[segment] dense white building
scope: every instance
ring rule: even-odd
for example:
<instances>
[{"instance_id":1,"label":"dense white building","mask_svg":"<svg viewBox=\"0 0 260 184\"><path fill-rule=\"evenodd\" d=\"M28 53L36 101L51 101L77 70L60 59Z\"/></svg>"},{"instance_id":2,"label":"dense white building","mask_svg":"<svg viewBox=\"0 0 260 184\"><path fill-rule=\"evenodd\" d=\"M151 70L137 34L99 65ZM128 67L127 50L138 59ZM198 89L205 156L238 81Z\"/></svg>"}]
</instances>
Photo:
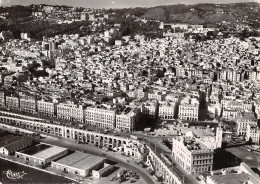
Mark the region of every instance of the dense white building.
<instances>
[{"instance_id":1,"label":"dense white building","mask_svg":"<svg viewBox=\"0 0 260 184\"><path fill-rule=\"evenodd\" d=\"M109 108L98 106L100 107L87 107L84 112L85 116L85 123L90 125L105 128L111 128L111 129L115 127L116 120L115 115L116 117L116 110L114 109L107 109Z\"/></svg>"},{"instance_id":2,"label":"dense white building","mask_svg":"<svg viewBox=\"0 0 260 184\"><path fill-rule=\"evenodd\" d=\"M56 114L56 104L52 102L47 102L42 100L38 100L40 101L37 101L38 113L41 115L49 116L50 117L54 117Z\"/></svg>"},{"instance_id":3,"label":"dense white building","mask_svg":"<svg viewBox=\"0 0 260 184\"><path fill-rule=\"evenodd\" d=\"M141 110L143 115L145 115L152 119L154 119L158 117L158 112L159 106L157 101L155 100L151 100L153 101L146 101L142 106Z\"/></svg>"},{"instance_id":4,"label":"dense white building","mask_svg":"<svg viewBox=\"0 0 260 184\"><path fill-rule=\"evenodd\" d=\"M185 137L183 137L173 138L172 151L172 155L176 161L180 164L180 166L184 169L189 173L198 173L207 171L211 171L213 166L213 156L214 152L213 149L209 149L204 145L200 142L196 141L192 132L188 132Z\"/></svg>"},{"instance_id":5,"label":"dense white building","mask_svg":"<svg viewBox=\"0 0 260 184\"><path fill-rule=\"evenodd\" d=\"M177 137L173 138L172 151L172 155L174 159L178 162L183 169L190 173L196 173L208 171L211 171L213 166L213 159L214 149L219 148L221 148L222 144L222 137L223 131L221 127L217 127L215 135L215 137L211 136L203 136L198 138L196 135L194 135L192 131L186 132L185 136Z\"/></svg>"},{"instance_id":6,"label":"dense white building","mask_svg":"<svg viewBox=\"0 0 260 184\"><path fill-rule=\"evenodd\" d=\"M23 112L35 113L36 111L36 104L37 106L36 98L33 96L28 95L20 93L19 95L20 103L20 111Z\"/></svg>"},{"instance_id":7,"label":"dense white building","mask_svg":"<svg viewBox=\"0 0 260 184\"><path fill-rule=\"evenodd\" d=\"M3 107L4 109L5 105L5 95L3 91L0 91L0 107Z\"/></svg>"},{"instance_id":8,"label":"dense white building","mask_svg":"<svg viewBox=\"0 0 260 184\"><path fill-rule=\"evenodd\" d=\"M19 98L14 96L6 96L6 108L9 109L16 110L20 110L19 106L20 106L19 102Z\"/></svg>"},{"instance_id":9,"label":"dense white building","mask_svg":"<svg viewBox=\"0 0 260 184\"><path fill-rule=\"evenodd\" d=\"M160 119L166 120L170 119L174 119L175 113L177 110L176 111L177 103L175 102L168 102L170 103L166 102L168 103L160 103L159 107L159 111L158 116Z\"/></svg>"},{"instance_id":10,"label":"dense white building","mask_svg":"<svg viewBox=\"0 0 260 184\"><path fill-rule=\"evenodd\" d=\"M194 98L186 97L182 99L179 106L179 113L178 115L179 119L184 120L192 121L196 121L198 120L199 108L199 103L198 99Z\"/></svg>"},{"instance_id":11,"label":"dense white building","mask_svg":"<svg viewBox=\"0 0 260 184\"><path fill-rule=\"evenodd\" d=\"M139 120L141 111L138 108L134 109L130 107L126 107L124 110L116 114L116 128L118 128L118 129L130 132L132 132L134 128L137 121Z\"/></svg>"},{"instance_id":12,"label":"dense white building","mask_svg":"<svg viewBox=\"0 0 260 184\"><path fill-rule=\"evenodd\" d=\"M242 114L238 117L236 118L237 128L237 134L240 135L246 135L248 130L247 131L248 127L253 126L257 126L257 120L254 115L253 113L244 113ZM251 126L248 126L249 125Z\"/></svg>"},{"instance_id":13,"label":"dense white building","mask_svg":"<svg viewBox=\"0 0 260 184\"><path fill-rule=\"evenodd\" d=\"M57 118L69 120L81 122L83 123L83 116L84 118L83 111L83 106L81 105L67 104L63 103L59 103L57 106Z\"/></svg>"}]
</instances>

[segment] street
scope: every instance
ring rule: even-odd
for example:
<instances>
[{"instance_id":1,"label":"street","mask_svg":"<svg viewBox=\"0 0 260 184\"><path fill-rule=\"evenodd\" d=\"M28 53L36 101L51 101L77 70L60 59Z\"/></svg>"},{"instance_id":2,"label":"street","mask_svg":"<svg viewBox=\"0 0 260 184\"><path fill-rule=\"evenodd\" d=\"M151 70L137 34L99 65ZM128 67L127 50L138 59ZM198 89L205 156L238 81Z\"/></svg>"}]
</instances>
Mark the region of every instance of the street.
<instances>
[{"instance_id":1,"label":"street","mask_svg":"<svg viewBox=\"0 0 260 184\"><path fill-rule=\"evenodd\" d=\"M90 144L77 144L75 140L68 139L64 138L56 137L47 136L49 137L41 138L42 139L37 138L33 138L34 140L62 147L68 148L72 150L79 151L83 151L90 154L104 157L112 161L118 162L120 166L127 168L137 173L145 180L147 184L157 184L157 183L149 173L147 169L142 168L131 159L127 157L122 156L120 153L114 152L106 152L106 151L94 146ZM7 129L5 129L1 127L1 129L8 131L12 131L11 130Z\"/></svg>"},{"instance_id":2,"label":"street","mask_svg":"<svg viewBox=\"0 0 260 184\"><path fill-rule=\"evenodd\" d=\"M155 182L151 175L149 174L147 170L143 171L144 169L138 166L137 164L133 163L132 164L130 162L126 163L125 157L120 156L116 153L113 154L96 147L89 144L78 144L73 140L62 138L58 138L58 140L56 139L41 139L40 141L55 145L69 148L73 150L84 151L85 151L91 154L100 156L103 154L101 153L106 154L106 158L113 160L123 165L121 166L125 166L130 169L131 169L129 164L131 164L131 167L136 170L132 170L140 173L140 177L141 175L147 183L153 183ZM159 156L162 153L167 155L171 158L171 150L169 150L169 148L164 145L162 145L162 140L165 139L172 138L172 136L170 137L157 137L149 136L142 134L138 134L137 137L143 142L150 146ZM197 183L197 182L194 178L179 166L176 162L171 159L172 164L171 168L183 181L185 183L192 183L190 184ZM130 137L131 133L121 132L117 132L118 136L129 137ZM110 134L114 133L113 132L113 131L109 133ZM38 132L41 133L42 135L42 132Z\"/></svg>"},{"instance_id":3,"label":"street","mask_svg":"<svg viewBox=\"0 0 260 184\"><path fill-rule=\"evenodd\" d=\"M157 137L155 138L145 139L145 142L155 151L159 155L161 155L162 152L164 155L168 155L171 158L172 158L172 155L171 150L170 150L164 145L162 145L161 140L163 140ZM172 160L172 165L171 167L174 172L181 178L182 178L183 182L189 184L194 184L199 182L190 174L185 171L178 163L173 160L175 159L171 159L171 162Z\"/></svg>"},{"instance_id":4,"label":"street","mask_svg":"<svg viewBox=\"0 0 260 184\"><path fill-rule=\"evenodd\" d=\"M108 159L119 163L119 165L138 173L147 183L148 184L156 184L156 183L152 177L148 172L147 170L142 168L138 165L131 159L120 155L120 153L114 152L107 152L99 148L89 144L76 144L74 140L71 140L63 138L53 138L55 139L49 138L47 138L38 140L45 143L53 144L54 145L68 148L72 150L80 151L84 151L90 154L91 154L104 157ZM125 161L129 159L129 162Z\"/></svg>"}]
</instances>

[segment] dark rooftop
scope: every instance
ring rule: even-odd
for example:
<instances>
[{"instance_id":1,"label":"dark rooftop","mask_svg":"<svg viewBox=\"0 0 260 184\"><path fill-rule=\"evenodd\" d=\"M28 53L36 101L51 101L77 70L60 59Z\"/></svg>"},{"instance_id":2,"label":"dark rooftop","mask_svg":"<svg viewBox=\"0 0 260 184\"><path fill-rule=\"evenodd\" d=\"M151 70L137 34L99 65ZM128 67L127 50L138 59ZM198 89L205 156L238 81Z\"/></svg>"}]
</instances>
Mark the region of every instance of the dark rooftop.
<instances>
[{"instance_id":1,"label":"dark rooftop","mask_svg":"<svg viewBox=\"0 0 260 184\"><path fill-rule=\"evenodd\" d=\"M20 152L28 155L33 155L41 151L42 151L51 147L50 145L43 144L40 144L33 146L26 149Z\"/></svg>"}]
</instances>

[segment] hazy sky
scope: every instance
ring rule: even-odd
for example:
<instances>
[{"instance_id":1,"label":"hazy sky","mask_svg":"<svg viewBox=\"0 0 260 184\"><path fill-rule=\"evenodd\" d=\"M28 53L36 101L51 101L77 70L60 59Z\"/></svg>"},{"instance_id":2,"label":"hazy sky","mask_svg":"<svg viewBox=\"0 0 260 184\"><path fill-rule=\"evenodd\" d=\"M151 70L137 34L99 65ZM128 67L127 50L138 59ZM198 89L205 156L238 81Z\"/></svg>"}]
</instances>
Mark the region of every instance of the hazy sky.
<instances>
[{"instance_id":1,"label":"hazy sky","mask_svg":"<svg viewBox=\"0 0 260 184\"><path fill-rule=\"evenodd\" d=\"M226 3L247 2L256 2L260 3L260 0L0 0L0 5L5 6L16 5L20 5L41 4L62 5L66 5L78 7L95 8L117 8L138 7L150 7L160 5L165 5L181 3L182 4L186 4L207 3Z\"/></svg>"}]
</instances>

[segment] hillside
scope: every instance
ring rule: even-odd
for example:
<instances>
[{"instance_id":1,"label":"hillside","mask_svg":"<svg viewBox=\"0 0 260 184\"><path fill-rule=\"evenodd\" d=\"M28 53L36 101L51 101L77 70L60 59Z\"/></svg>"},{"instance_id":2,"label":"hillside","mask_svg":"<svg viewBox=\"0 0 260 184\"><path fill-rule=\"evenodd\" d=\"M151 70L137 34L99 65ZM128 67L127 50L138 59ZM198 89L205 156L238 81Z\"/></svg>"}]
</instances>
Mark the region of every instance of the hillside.
<instances>
[{"instance_id":1,"label":"hillside","mask_svg":"<svg viewBox=\"0 0 260 184\"><path fill-rule=\"evenodd\" d=\"M242 21L246 23L250 24L256 28L260 26L260 7L258 3L251 2L253 3L246 3L224 4L217 5L213 4L207 4L185 5L180 4L176 5L164 6L160 6L149 8L143 10L143 15L138 14L144 18L160 20L166 22L179 23L202 24L216 24L220 23L224 21L233 23Z\"/></svg>"},{"instance_id":2,"label":"hillside","mask_svg":"<svg viewBox=\"0 0 260 184\"><path fill-rule=\"evenodd\" d=\"M167 19L171 22L179 22L193 24L204 24L205 22L206 21L194 13L188 12L189 13L177 14L171 14L169 15L169 19Z\"/></svg>"},{"instance_id":3,"label":"hillside","mask_svg":"<svg viewBox=\"0 0 260 184\"><path fill-rule=\"evenodd\" d=\"M158 7L159 8L153 8L148 11L143 15L142 16L142 17L152 19L162 20L162 21L166 19L166 14L165 16L166 11L162 8Z\"/></svg>"}]
</instances>

